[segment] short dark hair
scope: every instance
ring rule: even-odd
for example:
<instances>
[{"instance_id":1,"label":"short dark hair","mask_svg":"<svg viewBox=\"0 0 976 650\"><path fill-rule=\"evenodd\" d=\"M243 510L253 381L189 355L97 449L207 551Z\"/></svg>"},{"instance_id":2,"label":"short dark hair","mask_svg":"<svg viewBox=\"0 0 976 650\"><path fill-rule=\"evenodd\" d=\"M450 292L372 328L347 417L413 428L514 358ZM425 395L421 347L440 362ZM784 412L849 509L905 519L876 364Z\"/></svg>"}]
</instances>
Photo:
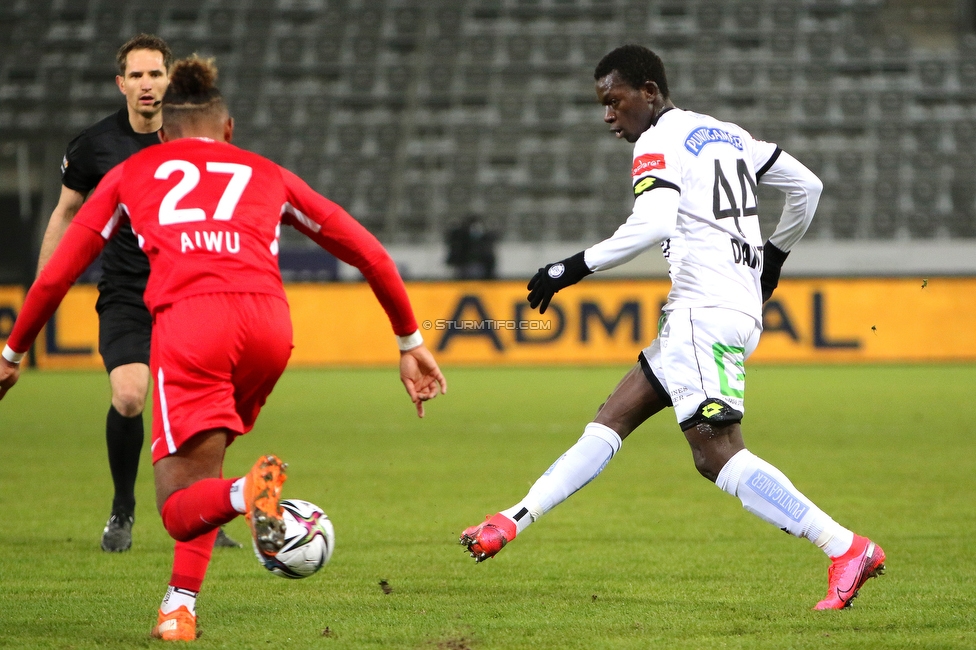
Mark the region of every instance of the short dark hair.
<instances>
[{"instance_id":1,"label":"short dark hair","mask_svg":"<svg viewBox=\"0 0 976 650\"><path fill-rule=\"evenodd\" d=\"M637 89L642 88L646 82L651 81L656 83L664 99L669 99L669 90L663 62L660 57L648 48L638 45L625 45L615 49L603 57L598 64L594 73L594 79L599 80L615 71L629 85Z\"/></svg>"},{"instance_id":2,"label":"short dark hair","mask_svg":"<svg viewBox=\"0 0 976 650\"><path fill-rule=\"evenodd\" d=\"M168 71L172 64L173 60L173 55L171 50L167 43L161 38L155 35L143 33L132 38L121 46L117 53L116 60L120 76L125 76L127 60L127 55L134 50L147 50L160 52L163 56L164 67Z\"/></svg>"}]
</instances>

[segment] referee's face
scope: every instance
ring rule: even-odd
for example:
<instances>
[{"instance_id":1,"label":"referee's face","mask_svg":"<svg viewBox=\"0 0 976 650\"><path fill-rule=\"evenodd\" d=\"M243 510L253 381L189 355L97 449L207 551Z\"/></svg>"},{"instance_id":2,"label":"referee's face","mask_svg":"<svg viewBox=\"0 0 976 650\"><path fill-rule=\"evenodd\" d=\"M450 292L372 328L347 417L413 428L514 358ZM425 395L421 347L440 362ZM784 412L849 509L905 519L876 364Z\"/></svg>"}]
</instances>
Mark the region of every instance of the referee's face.
<instances>
[{"instance_id":1,"label":"referee's face","mask_svg":"<svg viewBox=\"0 0 976 650\"><path fill-rule=\"evenodd\" d=\"M161 111L161 101L168 85L168 77L162 52L154 50L136 49L127 53L125 75L115 77L119 88L125 96L130 110L149 118L153 117Z\"/></svg>"},{"instance_id":2,"label":"referee's face","mask_svg":"<svg viewBox=\"0 0 976 650\"><path fill-rule=\"evenodd\" d=\"M647 88L637 89L622 79L618 72L614 71L596 81L596 93L599 101L605 108L604 121L609 125L614 135L631 143L636 142L642 133L649 128L654 116L653 104L654 97Z\"/></svg>"}]
</instances>

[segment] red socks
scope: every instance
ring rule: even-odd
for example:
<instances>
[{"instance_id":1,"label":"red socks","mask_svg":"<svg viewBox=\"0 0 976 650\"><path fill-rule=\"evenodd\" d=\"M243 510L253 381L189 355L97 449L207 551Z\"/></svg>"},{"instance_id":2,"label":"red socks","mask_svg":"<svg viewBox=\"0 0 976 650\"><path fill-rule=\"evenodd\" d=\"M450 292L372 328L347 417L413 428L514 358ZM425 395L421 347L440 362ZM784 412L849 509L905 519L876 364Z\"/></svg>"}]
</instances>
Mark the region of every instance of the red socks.
<instances>
[{"instance_id":1,"label":"red socks","mask_svg":"<svg viewBox=\"0 0 976 650\"><path fill-rule=\"evenodd\" d=\"M200 592L201 588L211 556L218 530L216 526L213 529L189 541L177 541L175 545L173 569L169 584L174 587L195 592Z\"/></svg>"},{"instance_id":2,"label":"red socks","mask_svg":"<svg viewBox=\"0 0 976 650\"><path fill-rule=\"evenodd\" d=\"M177 542L189 542L213 530L237 517L239 513L232 507L230 499L230 488L236 479L222 479L212 478L198 481L186 488L175 492L167 499L162 510L162 520L167 531Z\"/></svg>"},{"instance_id":3,"label":"red socks","mask_svg":"<svg viewBox=\"0 0 976 650\"><path fill-rule=\"evenodd\" d=\"M162 510L162 518L165 528L176 541L172 576L169 585L194 592L199 592L206 573L219 527L237 517L239 513L231 506L230 489L236 479L223 479L213 478L201 480L184 489L174 492L166 501Z\"/></svg>"}]
</instances>

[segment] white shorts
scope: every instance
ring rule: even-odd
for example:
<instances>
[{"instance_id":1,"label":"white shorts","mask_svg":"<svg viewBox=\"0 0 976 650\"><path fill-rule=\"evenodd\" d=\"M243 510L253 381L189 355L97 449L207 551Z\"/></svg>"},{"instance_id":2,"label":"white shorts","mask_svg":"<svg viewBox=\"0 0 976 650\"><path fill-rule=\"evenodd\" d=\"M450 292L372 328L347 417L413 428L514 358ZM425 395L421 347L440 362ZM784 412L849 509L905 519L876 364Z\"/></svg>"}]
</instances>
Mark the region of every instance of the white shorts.
<instances>
[{"instance_id":1,"label":"white shorts","mask_svg":"<svg viewBox=\"0 0 976 650\"><path fill-rule=\"evenodd\" d=\"M741 312L723 308L685 308L666 312L658 338L642 351L640 362L646 374L650 371L673 403L677 420L684 430L694 424L699 415L699 407L708 400L717 400L739 412L739 419L744 411L745 372L744 363L759 343L761 328L752 317Z\"/></svg>"}]
</instances>

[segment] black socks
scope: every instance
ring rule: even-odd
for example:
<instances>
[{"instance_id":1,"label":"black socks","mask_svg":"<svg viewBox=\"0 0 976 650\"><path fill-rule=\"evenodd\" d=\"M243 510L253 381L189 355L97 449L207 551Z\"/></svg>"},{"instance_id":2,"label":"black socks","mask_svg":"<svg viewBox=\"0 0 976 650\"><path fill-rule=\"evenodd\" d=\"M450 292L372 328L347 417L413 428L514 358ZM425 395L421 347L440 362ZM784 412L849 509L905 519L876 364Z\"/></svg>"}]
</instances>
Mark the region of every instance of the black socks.
<instances>
[{"instance_id":1,"label":"black socks","mask_svg":"<svg viewBox=\"0 0 976 650\"><path fill-rule=\"evenodd\" d=\"M106 439L109 463L115 490L112 509L112 513L134 514L135 502L134 488L138 470L139 460L144 438L144 430L142 414L131 418L124 417L113 406L109 408L106 424Z\"/></svg>"}]
</instances>

